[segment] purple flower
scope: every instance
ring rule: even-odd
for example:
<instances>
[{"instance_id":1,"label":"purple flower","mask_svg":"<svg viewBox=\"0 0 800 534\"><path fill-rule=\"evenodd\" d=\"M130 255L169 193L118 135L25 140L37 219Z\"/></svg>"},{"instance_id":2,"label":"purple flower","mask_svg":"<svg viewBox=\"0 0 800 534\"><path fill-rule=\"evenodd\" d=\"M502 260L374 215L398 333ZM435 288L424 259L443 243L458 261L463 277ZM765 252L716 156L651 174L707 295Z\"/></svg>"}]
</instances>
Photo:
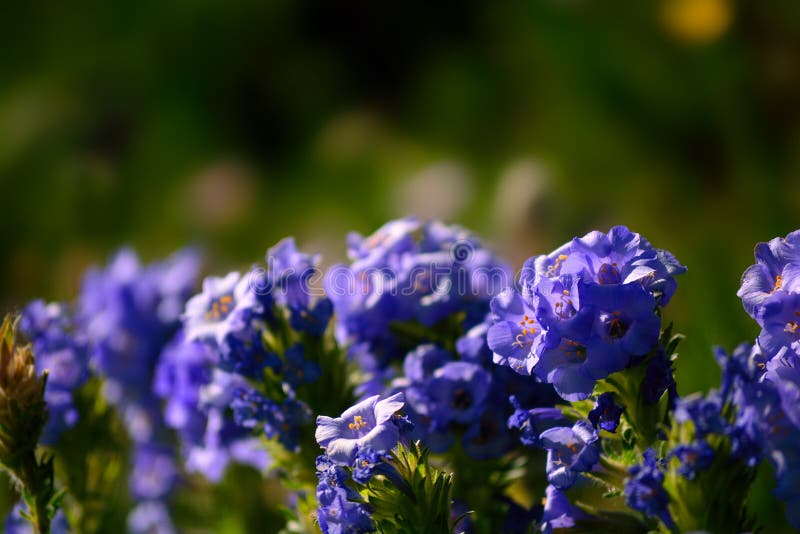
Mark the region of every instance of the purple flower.
<instances>
[{"instance_id":1,"label":"purple flower","mask_svg":"<svg viewBox=\"0 0 800 534\"><path fill-rule=\"evenodd\" d=\"M263 311L252 285L250 275L243 276L236 272L231 272L223 278L209 277L204 280L202 292L192 297L186 304L186 310L183 317L187 341L198 340L212 341L221 346L229 335L240 333L248 327L252 318Z\"/></svg>"},{"instance_id":2,"label":"purple flower","mask_svg":"<svg viewBox=\"0 0 800 534\"><path fill-rule=\"evenodd\" d=\"M677 458L680 462L677 472L688 479L692 480L697 476L698 472L706 470L711 466L714 458L714 451L706 440L700 440L690 444L681 444L674 448L670 456Z\"/></svg>"},{"instance_id":3,"label":"purple flower","mask_svg":"<svg viewBox=\"0 0 800 534\"><path fill-rule=\"evenodd\" d=\"M432 377L435 371L448 362L452 361L453 357L451 353L433 344L424 344L418 346L407 354L404 360L403 367L405 378L412 382L423 382Z\"/></svg>"},{"instance_id":4,"label":"purple flower","mask_svg":"<svg viewBox=\"0 0 800 534\"><path fill-rule=\"evenodd\" d=\"M535 408L527 410L522 408L515 397L513 395L509 400L515 409L514 413L508 418L507 424L509 428L517 428L520 432L520 441L525 445L535 447L541 446L540 435L546 430L556 427L562 427L566 424L568 424L568 420L558 408Z\"/></svg>"},{"instance_id":5,"label":"purple flower","mask_svg":"<svg viewBox=\"0 0 800 534\"><path fill-rule=\"evenodd\" d=\"M597 398L595 406L589 413L588 417L594 427L600 429L610 432L615 432L619 424L621 415L625 408L615 403L613 393L603 393Z\"/></svg>"},{"instance_id":6,"label":"purple flower","mask_svg":"<svg viewBox=\"0 0 800 534\"><path fill-rule=\"evenodd\" d=\"M757 319L763 328L758 338L758 344L760 348L768 358L777 354L785 347L800 357L800 293L787 293L782 291L777 293L761 305L757 314Z\"/></svg>"},{"instance_id":7,"label":"purple flower","mask_svg":"<svg viewBox=\"0 0 800 534\"><path fill-rule=\"evenodd\" d=\"M71 427L77 422L79 415L73 401L73 391L84 383L89 375L88 369L89 347L84 335L73 326L74 319L65 306L60 304L47 304L39 299L28 304L22 312L20 323L21 331L31 342L36 358L35 362L37 373L48 371L48 377L45 398L48 405L48 420L40 440L43 444L54 445L62 432Z\"/></svg>"},{"instance_id":8,"label":"purple flower","mask_svg":"<svg viewBox=\"0 0 800 534\"><path fill-rule=\"evenodd\" d=\"M728 423L722 415L723 400L717 392L712 392L708 396L694 395L679 399L674 412L675 418L679 423L693 422L697 438L702 438L711 433L722 435L728 427Z\"/></svg>"},{"instance_id":9,"label":"purple flower","mask_svg":"<svg viewBox=\"0 0 800 534\"><path fill-rule=\"evenodd\" d=\"M394 328L399 324L421 323L428 327L433 327L449 318L458 318L465 330L481 322L488 311L488 300L511 280L509 268L479 243L477 239L464 229L435 222L422 222L413 217L389 222L367 238L352 233L348 240L348 251L352 264L332 267L325 276L325 290L333 302L337 320L336 333L341 344L366 346L378 371L387 367L393 362L402 359L410 346L432 341L423 335L408 340Z\"/></svg>"},{"instance_id":10,"label":"purple flower","mask_svg":"<svg viewBox=\"0 0 800 534\"><path fill-rule=\"evenodd\" d=\"M545 491L544 508L541 527L544 534L550 534L555 529L566 529L576 526L576 521L589 517L578 508L572 506L567 496L552 484L547 486Z\"/></svg>"},{"instance_id":11,"label":"purple flower","mask_svg":"<svg viewBox=\"0 0 800 534\"><path fill-rule=\"evenodd\" d=\"M600 458L596 443L598 439L596 432L588 421L578 421L571 427L557 427L548 429L541 433L540 440L543 447L548 450L547 463L547 475L549 483L562 490L571 487L577 478L578 473L590 471Z\"/></svg>"},{"instance_id":12,"label":"purple flower","mask_svg":"<svg viewBox=\"0 0 800 534\"><path fill-rule=\"evenodd\" d=\"M800 230L791 233L785 238L776 238L767 243L759 243L755 248L755 254L756 264L747 268L742 276L741 285L737 295L742 299L746 312L758 320L759 309L778 292L800 292Z\"/></svg>"},{"instance_id":13,"label":"purple flower","mask_svg":"<svg viewBox=\"0 0 800 534\"><path fill-rule=\"evenodd\" d=\"M485 409L484 401L489 393L491 386L491 375L478 365L465 362L448 362L434 372L432 378L428 380L421 386L412 388L408 391L409 401L418 413L430 417L440 425L444 426L451 422L470 423Z\"/></svg>"},{"instance_id":14,"label":"purple flower","mask_svg":"<svg viewBox=\"0 0 800 534\"><path fill-rule=\"evenodd\" d=\"M144 501L138 504L129 514L127 523L128 531L132 534L173 534L177 532L172 523L167 506L164 502L156 500L154 501Z\"/></svg>"},{"instance_id":15,"label":"purple flower","mask_svg":"<svg viewBox=\"0 0 800 534\"><path fill-rule=\"evenodd\" d=\"M507 366L522 374L530 374L543 351L558 345L560 338L556 333L549 331L538 321L534 302L528 302L512 288L507 288L491 301L491 309L495 321L487 331L487 344L494 353L494 363Z\"/></svg>"},{"instance_id":16,"label":"purple flower","mask_svg":"<svg viewBox=\"0 0 800 534\"><path fill-rule=\"evenodd\" d=\"M374 451L389 451L399 442L399 432L391 417L404 406L404 398L402 393L398 393L380 401L378 395L370 397L349 408L339 417L318 416L315 437L319 445L326 450L326 454L337 463L344 465L351 465L358 448L369 445Z\"/></svg>"},{"instance_id":17,"label":"purple flower","mask_svg":"<svg viewBox=\"0 0 800 534\"><path fill-rule=\"evenodd\" d=\"M140 445L134 451L132 474L129 480L129 485L132 495L138 500L157 500L165 498L171 491L175 484L178 475L173 456L173 451L168 448L156 445Z\"/></svg>"},{"instance_id":18,"label":"purple flower","mask_svg":"<svg viewBox=\"0 0 800 534\"><path fill-rule=\"evenodd\" d=\"M374 531L375 527L367 508L361 501L361 496L346 484L350 478L346 470L326 456L319 456L316 463L318 482L316 495L318 504L317 516L320 528L324 534L336 534L369 532Z\"/></svg>"},{"instance_id":19,"label":"purple flower","mask_svg":"<svg viewBox=\"0 0 800 534\"><path fill-rule=\"evenodd\" d=\"M631 478L627 479L624 490L627 503L630 507L651 517L657 517L670 529L674 527L674 523L672 519L668 508L669 502L669 496L663 485L664 477L662 466L662 461L657 460L655 450L647 449L643 454L643 460L641 464L633 466L629 470Z\"/></svg>"},{"instance_id":20,"label":"purple flower","mask_svg":"<svg viewBox=\"0 0 800 534\"><path fill-rule=\"evenodd\" d=\"M380 472L382 466L390 467L385 462L387 457L385 453L374 451L369 445L358 450L353 465L353 472L352 477L354 481L360 484L367 484L376 471Z\"/></svg>"},{"instance_id":21,"label":"purple flower","mask_svg":"<svg viewBox=\"0 0 800 534\"><path fill-rule=\"evenodd\" d=\"M319 379L322 372L318 364L310 360L304 358L304 349L301 343L297 343L288 348L284 354L285 362L283 369L283 377L286 382L293 387L308 383L312 383Z\"/></svg>"}]
</instances>

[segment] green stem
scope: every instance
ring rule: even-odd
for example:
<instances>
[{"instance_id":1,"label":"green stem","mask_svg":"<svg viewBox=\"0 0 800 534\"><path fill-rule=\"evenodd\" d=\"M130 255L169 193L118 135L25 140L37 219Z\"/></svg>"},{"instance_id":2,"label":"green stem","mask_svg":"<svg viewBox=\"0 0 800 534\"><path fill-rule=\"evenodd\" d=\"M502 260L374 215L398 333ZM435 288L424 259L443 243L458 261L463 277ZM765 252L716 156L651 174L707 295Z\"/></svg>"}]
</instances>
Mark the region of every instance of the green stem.
<instances>
[{"instance_id":1,"label":"green stem","mask_svg":"<svg viewBox=\"0 0 800 534\"><path fill-rule=\"evenodd\" d=\"M43 485L43 479L42 474L34 452L31 451L24 459L21 466L19 477L24 487L26 495L26 502L29 508L29 512L31 516L31 522L36 530L37 534L49 534L50 530L50 516L48 512L48 504L52 496L52 488L48 488L46 481Z\"/></svg>"}]
</instances>

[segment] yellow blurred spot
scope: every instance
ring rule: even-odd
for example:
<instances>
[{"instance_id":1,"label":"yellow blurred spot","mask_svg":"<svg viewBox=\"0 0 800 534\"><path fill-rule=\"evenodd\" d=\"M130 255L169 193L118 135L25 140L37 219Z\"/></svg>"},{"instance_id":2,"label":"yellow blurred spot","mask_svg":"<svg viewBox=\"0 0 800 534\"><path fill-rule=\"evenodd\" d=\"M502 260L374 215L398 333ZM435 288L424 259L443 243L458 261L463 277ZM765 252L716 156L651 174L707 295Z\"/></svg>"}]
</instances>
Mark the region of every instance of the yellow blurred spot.
<instances>
[{"instance_id":1,"label":"yellow blurred spot","mask_svg":"<svg viewBox=\"0 0 800 534\"><path fill-rule=\"evenodd\" d=\"M675 38L679 40L696 44L705 44L715 41L729 28L732 20L733 12L730 0L666 0L662 12L662 22L669 33Z\"/></svg>"}]
</instances>

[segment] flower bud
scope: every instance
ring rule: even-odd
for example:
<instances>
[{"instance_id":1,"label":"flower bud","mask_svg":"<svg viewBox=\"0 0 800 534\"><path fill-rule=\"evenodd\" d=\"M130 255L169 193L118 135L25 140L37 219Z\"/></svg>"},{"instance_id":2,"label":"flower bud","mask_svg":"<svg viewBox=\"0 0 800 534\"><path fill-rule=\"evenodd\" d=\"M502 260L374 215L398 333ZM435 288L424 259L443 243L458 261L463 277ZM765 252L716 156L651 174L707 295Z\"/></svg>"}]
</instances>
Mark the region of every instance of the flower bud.
<instances>
[{"instance_id":1,"label":"flower bud","mask_svg":"<svg viewBox=\"0 0 800 534\"><path fill-rule=\"evenodd\" d=\"M11 471L16 471L25 457L34 452L47 418L46 404L44 400L44 393L46 381L46 372L37 377L34 362L34 355L29 345L19 346L16 342L17 321L6 315L0 327L0 463Z\"/></svg>"}]
</instances>

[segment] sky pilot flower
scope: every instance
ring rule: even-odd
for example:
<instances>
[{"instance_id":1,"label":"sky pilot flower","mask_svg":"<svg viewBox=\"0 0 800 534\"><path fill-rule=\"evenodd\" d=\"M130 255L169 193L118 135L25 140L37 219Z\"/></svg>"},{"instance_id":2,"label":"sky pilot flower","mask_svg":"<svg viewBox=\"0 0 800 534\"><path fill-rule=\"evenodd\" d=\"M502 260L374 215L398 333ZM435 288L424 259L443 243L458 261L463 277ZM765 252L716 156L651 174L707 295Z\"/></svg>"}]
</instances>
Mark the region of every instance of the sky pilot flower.
<instances>
[{"instance_id":1,"label":"sky pilot flower","mask_svg":"<svg viewBox=\"0 0 800 534\"><path fill-rule=\"evenodd\" d=\"M389 451L399 442L399 431L391 417L404 406L404 398L401 392L381 400L379 395L372 396L349 408L339 417L318 416L315 436L318 443L332 460L342 465L351 465L359 448L369 446L375 451Z\"/></svg>"}]
</instances>

